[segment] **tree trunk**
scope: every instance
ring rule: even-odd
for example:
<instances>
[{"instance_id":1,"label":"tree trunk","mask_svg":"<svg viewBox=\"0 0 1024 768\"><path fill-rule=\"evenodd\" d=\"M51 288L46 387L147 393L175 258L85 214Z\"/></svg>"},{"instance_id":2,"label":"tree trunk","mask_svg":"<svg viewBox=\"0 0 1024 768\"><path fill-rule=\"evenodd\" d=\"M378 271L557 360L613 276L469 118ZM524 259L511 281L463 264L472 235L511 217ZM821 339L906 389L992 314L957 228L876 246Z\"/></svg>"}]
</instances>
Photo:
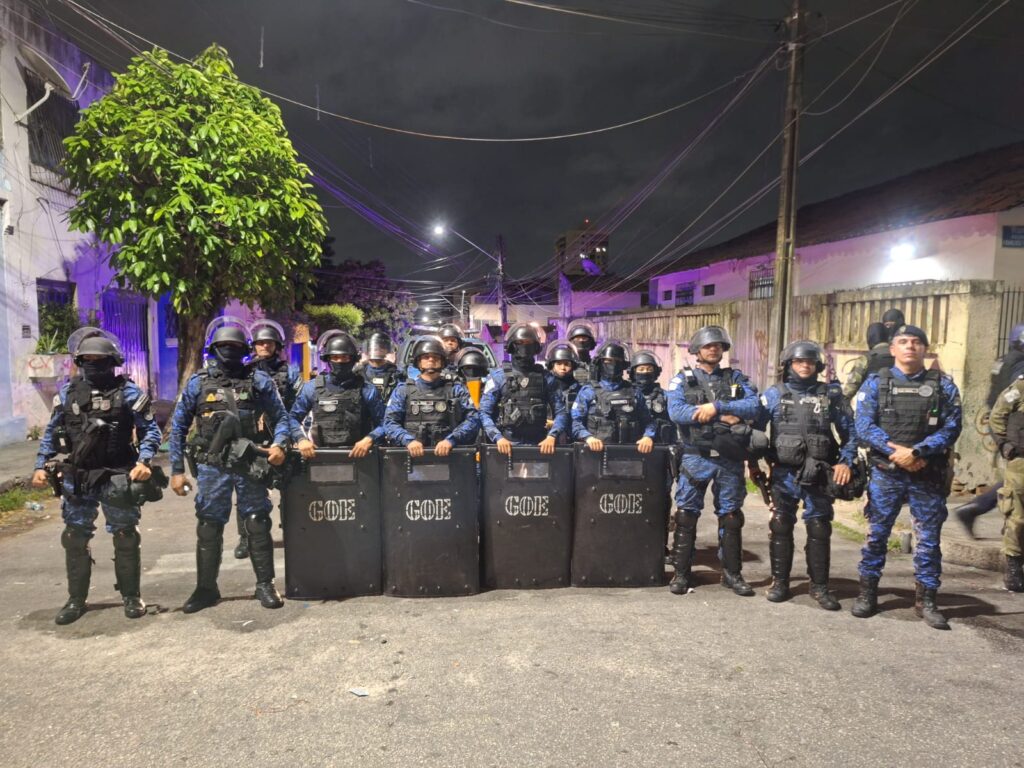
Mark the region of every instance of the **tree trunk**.
<instances>
[{"instance_id":1,"label":"tree trunk","mask_svg":"<svg viewBox=\"0 0 1024 768\"><path fill-rule=\"evenodd\" d=\"M179 383L178 387L179 391L183 390L190 376L202 367L202 356L205 343L205 331L209 320L204 317L179 317L178 336L178 351L177 366Z\"/></svg>"}]
</instances>

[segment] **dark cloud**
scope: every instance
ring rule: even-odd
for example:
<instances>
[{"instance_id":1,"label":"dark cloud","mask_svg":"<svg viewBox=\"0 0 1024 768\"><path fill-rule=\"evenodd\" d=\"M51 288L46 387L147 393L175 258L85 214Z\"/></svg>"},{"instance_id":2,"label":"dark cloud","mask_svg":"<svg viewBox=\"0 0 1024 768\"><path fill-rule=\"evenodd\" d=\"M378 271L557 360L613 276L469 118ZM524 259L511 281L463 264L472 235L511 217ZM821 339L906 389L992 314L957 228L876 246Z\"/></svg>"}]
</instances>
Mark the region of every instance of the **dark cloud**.
<instances>
[{"instance_id":1,"label":"dark cloud","mask_svg":"<svg viewBox=\"0 0 1024 768\"><path fill-rule=\"evenodd\" d=\"M764 58L776 36L767 23L698 25L685 7L758 18L782 16L788 3L734 0L673 5L653 0L572 2L595 9L629 10L656 23L685 20L696 30L757 39L760 43L592 21L486 0L436 0L465 14L398 0L308 0L284 4L268 0L94 1L101 14L179 53L192 56L214 40L228 47L243 80L311 104L319 83L322 108L400 127L438 133L506 137L568 132L621 122L662 109L719 86ZM387 205L409 220L403 227L424 238L432 221L443 218L486 247L499 231L507 237L513 277L550 260L555 236L587 216L596 220L629 198L700 132L734 92L726 91L663 118L617 132L559 142L524 144L448 143L379 132L285 105L281 106L295 144L327 159L310 163L334 182L333 172L345 173L348 190L383 214ZM801 202L821 199L970 152L1024 138L1022 48L1010 38L1024 21L1024 11L1011 4L837 139L802 171L799 187ZM612 247L620 272L647 259L682 229L746 166L780 129L784 77L774 64L739 107L668 177L656 193L613 234ZM805 120L800 141L805 151L819 144L856 115L974 11L986 5L980 0L929 0L913 6L856 92L834 112ZM813 45L807 54L806 91L810 100L892 21L895 7ZM398 276L421 265L422 259L345 209L327 209L339 256L384 259ZM771 150L689 234L705 229L778 174L778 149ZM835 28L886 3L809 1L818 33ZM716 236L732 235L772 218L776 207L772 195ZM871 56L863 59L813 107L818 111L837 103L864 73ZM260 26L265 30L264 69L258 69ZM81 18L61 12L70 27L87 29ZM455 272L423 275L450 278Z\"/></svg>"}]
</instances>

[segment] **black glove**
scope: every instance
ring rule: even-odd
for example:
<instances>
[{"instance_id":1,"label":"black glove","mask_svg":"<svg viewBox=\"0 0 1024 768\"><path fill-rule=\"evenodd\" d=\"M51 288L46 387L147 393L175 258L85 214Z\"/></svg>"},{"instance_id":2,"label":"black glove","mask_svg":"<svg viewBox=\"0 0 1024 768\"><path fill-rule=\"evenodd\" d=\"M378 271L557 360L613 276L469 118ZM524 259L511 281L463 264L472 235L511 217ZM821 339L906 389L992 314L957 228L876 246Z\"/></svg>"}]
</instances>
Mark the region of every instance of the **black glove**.
<instances>
[{"instance_id":1,"label":"black glove","mask_svg":"<svg viewBox=\"0 0 1024 768\"><path fill-rule=\"evenodd\" d=\"M1011 442L1007 441L1000 444L1000 453L1004 459L1011 460L1017 457L1018 453L1015 446Z\"/></svg>"}]
</instances>

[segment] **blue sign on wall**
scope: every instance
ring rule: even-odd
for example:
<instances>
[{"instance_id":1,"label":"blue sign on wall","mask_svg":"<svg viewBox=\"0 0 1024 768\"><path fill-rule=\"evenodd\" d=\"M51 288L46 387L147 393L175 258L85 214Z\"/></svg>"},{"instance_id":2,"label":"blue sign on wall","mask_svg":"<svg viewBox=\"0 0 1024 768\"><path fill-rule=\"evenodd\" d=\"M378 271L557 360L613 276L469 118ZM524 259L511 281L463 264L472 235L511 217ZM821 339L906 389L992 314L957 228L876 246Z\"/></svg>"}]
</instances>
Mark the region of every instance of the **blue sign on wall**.
<instances>
[{"instance_id":1,"label":"blue sign on wall","mask_svg":"<svg viewBox=\"0 0 1024 768\"><path fill-rule=\"evenodd\" d=\"M1003 247L1012 248L1024 248L1024 226L1016 225L1008 225L1002 227L1002 243Z\"/></svg>"}]
</instances>

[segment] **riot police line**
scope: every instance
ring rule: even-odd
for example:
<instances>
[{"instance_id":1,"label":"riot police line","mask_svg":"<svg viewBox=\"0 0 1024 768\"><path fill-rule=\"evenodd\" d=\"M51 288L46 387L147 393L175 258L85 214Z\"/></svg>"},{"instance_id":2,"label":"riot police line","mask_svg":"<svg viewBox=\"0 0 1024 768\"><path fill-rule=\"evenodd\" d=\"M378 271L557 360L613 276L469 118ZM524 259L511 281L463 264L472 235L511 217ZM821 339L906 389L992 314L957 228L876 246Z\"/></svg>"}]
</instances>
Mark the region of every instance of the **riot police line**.
<instances>
[{"instance_id":1,"label":"riot police line","mask_svg":"<svg viewBox=\"0 0 1024 768\"><path fill-rule=\"evenodd\" d=\"M916 520L922 489L926 490L923 556L915 560L919 613L932 627L945 624L935 604L941 555L937 551L941 484L960 425L959 396L950 378L922 370L927 338L919 328L903 325L893 334L894 366L869 376L858 392L857 424L837 384L821 381L825 353L814 341L794 342L781 356L779 381L760 395L740 370L720 364L732 341L721 326L702 327L688 342L692 359L663 391L658 356L611 339L599 344L591 325L571 323L565 340L547 344L542 329L527 323L509 328L505 346L509 359L480 380L482 350L462 347L457 328L413 340L399 368L389 339L374 336L364 351L349 334L330 330L316 342L321 372L303 384L280 358L284 333L264 323L256 332L233 318L218 318L208 331L209 364L189 379L176 405L170 429L171 490L187 495L186 463L196 483L196 587L182 609L189 614L217 604L224 531L236 496L240 539L234 555L250 559L256 580L255 597L268 609L283 605L275 584L268 487L281 487L287 596L308 598L376 594L411 596L472 594L483 587L637 586L661 583L674 485L671 592L689 594L697 526L711 485L723 586L741 596L754 594L742 575L743 501L748 470L771 508L769 601L789 600L795 523L801 503L808 541L805 551L811 596L827 611L840 608L829 588L832 501L857 496L871 470L870 532L860 567L861 590L852 612L861 618L874 614L888 534L900 506L909 499ZM116 463L131 483L152 482L151 459L160 440L145 395L112 371L123 361L115 339L93 328L71 351L83 374L62 389L39 453L44 463L60 450L54 439L61 424L72 425L71 454L90 433L101 435L92 461L100 468ZM115 539L115 566L127 616L145 612L138 589L139 505L112 506L95 484L68 487L65 478L90 467L70 462L61 474L69 599L56 621L73 622L86 610L88 543L100 504ZM264 353L249 357L260 334ZM760 468L761 456L771 465L770 479Z\"/></svg>"}]
</instances>

